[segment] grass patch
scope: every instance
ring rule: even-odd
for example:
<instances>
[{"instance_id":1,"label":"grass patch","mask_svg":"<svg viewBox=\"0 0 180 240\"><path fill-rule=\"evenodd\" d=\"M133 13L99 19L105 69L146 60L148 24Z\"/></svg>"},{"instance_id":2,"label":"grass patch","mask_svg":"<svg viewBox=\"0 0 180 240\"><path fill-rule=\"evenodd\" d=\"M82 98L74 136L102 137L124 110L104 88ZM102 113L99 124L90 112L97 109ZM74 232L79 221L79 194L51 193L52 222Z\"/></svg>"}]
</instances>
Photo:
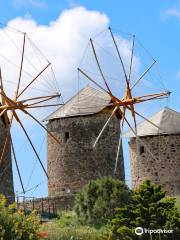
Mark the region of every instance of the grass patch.
<instances>
[{"instance_id":1,"label":"grass patch","mask_svg":"<svg viewBox=\"0 0 180 240\"><path fill-rule=\"evenodd\" d=\"M99 229L92 227L80 224L74 211L65 211L63 212L59 212L58 217L45 224L44 223L41 227L41 231L43 232L47 232L48 236L47 240L107 240L110 232L110 226L104 226ZM180 211L180 196L176 196L176 205Z\"/></svg>"},{"instance_id":2,"label":"grass patch","mask_svg":"<svg viewBox=\"0 0 180 240\"><path fill-rule=\"evenodd\" d=\"M48 239L51 240L104 240L108 238L108 227L103 227L99 229L92 227L79 225L76 215L73 211L68 211L70 212L63 212L55 219L47 223L42 225L42 227L41 231L47 232L48 234Z\"/></svg>"}]
</instances>

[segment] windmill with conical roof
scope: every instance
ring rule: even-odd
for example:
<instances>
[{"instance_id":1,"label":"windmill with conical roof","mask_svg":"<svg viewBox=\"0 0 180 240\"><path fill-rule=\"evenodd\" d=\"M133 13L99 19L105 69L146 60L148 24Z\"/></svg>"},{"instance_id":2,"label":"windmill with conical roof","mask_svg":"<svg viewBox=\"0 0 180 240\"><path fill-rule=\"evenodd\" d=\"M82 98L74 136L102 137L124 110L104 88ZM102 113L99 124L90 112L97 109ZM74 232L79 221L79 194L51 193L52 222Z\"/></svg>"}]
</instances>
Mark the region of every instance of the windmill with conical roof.
<instances>
[{"instance_id":1,"label":"windmill with conical roof","mask_svg":"<svg viewBox=\"0 0 180 240\"><path fill-rule=\"evenodd\" d=\"M56 111L46 119L48 131L52 133L60 142L60 147L49 134L47 137L47 149L48 171L49 181L48 183L49 195L53 196L61 192L75 192L82 188L89 180L96 179L105 176L112 176L122 180L125 179L122 146L118 158L117 172L114 172L114 167L119 139L120 133L118 114L114 115L110 123L103 133L96 148L93 148L92 146L99 132L112 111L111 99L107 93L90 86L86 86Z\"/></svg>"},{"instance_id":2,"label":"windmill with conical roof","mask_svg":"<svg viewBox=\"0 0 180 240\"><path fill-rule=\"evenodd\" d=\"M131 163L131 168L132 188L137 187L140 183L146 179L150 180L157 184L161 184L169 195L176 195L180 193L180 113L166 107L159 112L152 116L149 120L157 126L158 128L154 126L147 121L143 122L137 126L138 144L138 152L136 146L137 142L132 131L128 132L126 135L126 137L130 138L129 144Z\"/></svg>"}]
</instances>

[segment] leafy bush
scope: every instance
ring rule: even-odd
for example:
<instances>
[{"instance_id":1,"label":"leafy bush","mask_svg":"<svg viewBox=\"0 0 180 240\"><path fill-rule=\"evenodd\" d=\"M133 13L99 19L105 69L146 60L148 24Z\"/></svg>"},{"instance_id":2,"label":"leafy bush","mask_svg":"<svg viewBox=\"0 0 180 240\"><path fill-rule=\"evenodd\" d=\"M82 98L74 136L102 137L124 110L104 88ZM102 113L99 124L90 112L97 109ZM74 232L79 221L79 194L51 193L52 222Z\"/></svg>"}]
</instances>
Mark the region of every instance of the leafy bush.
<instances>
[{"instance_id":1,"label":"leafy bush","mask_svg":"<svg viewBox=\"0 0 180 240\"><path fill-rule=\"evenodd\" d=\"M11 240L9 239L16 240L28 240L26 239L32 240L36 240L40 239L39 230L39 221L37 216L35 212L32 212L30 215L26 216L25 215L23 211L17 211L15 204L9 205L9 207L6 207L6 200L4 196L0 195L0 239L5 240Z\"/></svg>"},{"instance_id":2,"label":"leafy bush","mask_svg":"<svg viewBox=\"0 0 180 240\"><path fill-rule=\"evenodd\" d=\"M91 225L98 227L104 224L106 224L111 220L114 215L115 211L114 209L118 207L122 207L128 204L131 194L131 192L127 186L122 182L111 177L104 177L97 180L93 180L88 183L76 196L75 201L75 211L77 215L79 220L82 224L86 224Z\"/></svg>"},{"instance_id":3,"label":"leafy bush","mask_svg":"<svg viewBox=\"0 0 180 240\"><path fill-rule=\"evenodd\" d=\"M156 186L149 181L145 181L138 189L133 192L132 198L129 205L122 208L118 208L115 217L112 221L113 224L111 240L116 240L118 239L123 240L137 240L139 236L135 235L135 228L140 227L148 229L159 229L174 230L173 234L161 234L161 238L159 236L159 234L153 234L152 239L171 239L180 239L180 213L175 205L175 199L169 197L165 199L165 192L161 191L161 186ZM141 237L142 240L150 238L149 234L142 234Z\"/></svg>"},{"instance_id":4,"label":"leafy bush","mask_svg":"<svg viewBox=\"0 0 180 240\"><path fill-rule=\"evenodd\" d=\"M51 221L59 225L59 227L70 226L72 227L79 226L79 225L76 213L73 211L61 211L60 213L59 211L57 218Z\"/></svg>"}]
</instances>

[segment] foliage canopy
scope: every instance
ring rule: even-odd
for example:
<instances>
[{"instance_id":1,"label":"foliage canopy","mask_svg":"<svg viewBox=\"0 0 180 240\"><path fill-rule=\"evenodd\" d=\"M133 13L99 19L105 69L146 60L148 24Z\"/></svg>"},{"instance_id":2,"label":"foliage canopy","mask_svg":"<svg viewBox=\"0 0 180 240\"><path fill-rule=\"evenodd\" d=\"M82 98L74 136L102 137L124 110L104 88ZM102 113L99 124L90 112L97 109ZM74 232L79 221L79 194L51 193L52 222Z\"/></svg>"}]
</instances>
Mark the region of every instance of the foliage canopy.
<instances>
[{"instance_id":1,"label":"foliage canopy","mask_svg":"<svg viewBox=\"0 0 180 240\"><path fill-rule=\"evenodd\" d=\"M98 227L104 224L107 224L111 220L115 213L115 208L125 206L129 201L131 196L131 192L127 186L122 182L109 176L107 177L102 177L101 179L95 180L90 181L76 196L75 203L75 211L81 223L86 224L92 225Z\"/></svg>"},{"instance_id":2,"label":"foliage canopy","mask_svg":"<svg viewBox=\"0 0 180 240\"><path fill-rule=\"evenodd\" d=\"M32 212L30 215L26 216L23 211L17 211L15 204L12 204L7 207L6 206L6 200L4 196L0 194L0 240L11 240L9 239L16 240L28 240L26 239L33 240L37 240L41 239L39 233L39 229L40 225L39 224L39 220L35 212Z\"/></svg>"},{"instance_id":3,"label":"foliage canopy","mask_svg":"<svg viewBox=\"0 0 180 240\"><path fill-rule=\"evenodd\" d=\"M117 209L116 215L112 221L113 226L111 239L115 240L119 239L124 240L134 240L139 239L135 232L135 227L141 227L144 229L160 229L173 230L173 236L169 233L163 234L159 237L159 234L155 233L153 234L152 239L171 239L171 237L174 237L174 239L179 239L180 235L180 213L175 205L175 198L165 197L165 192L162 191L161 186L157 186L147 180L136 190L132 193L132 198L129 205ZM140 239L144 240L146 239L150 239L150 234L142 234Z\"/></svg>"}]
</instances>

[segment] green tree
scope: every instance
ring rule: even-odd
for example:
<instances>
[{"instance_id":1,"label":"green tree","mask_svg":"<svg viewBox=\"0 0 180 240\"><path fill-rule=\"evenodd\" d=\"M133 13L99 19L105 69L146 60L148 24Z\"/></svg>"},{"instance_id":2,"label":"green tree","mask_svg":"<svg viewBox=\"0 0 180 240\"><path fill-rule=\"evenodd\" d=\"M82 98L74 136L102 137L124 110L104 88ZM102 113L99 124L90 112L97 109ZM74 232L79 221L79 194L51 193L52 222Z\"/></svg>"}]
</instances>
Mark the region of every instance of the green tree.
<instances>
[{"instance_id":1,"label":"green tree","mask_svg":"<svg viewBox=\"0 0 180 240\"><path fill-rule=\"evenodd\" d=\"M140 236L135 235L135 228L140 227L144 229L169 229L174 231L173 236L170 233L166 234L161 234L155 233L152 235L152 239L180 239L180 213L175 205L175 198L165 197L165 192L161 190L161 186L157 186L147 180L136 190L135 190L133 194L129 205L122 208L117 208L115 216L112 222L113 223L111 240L115 240L119 239L122 240L151 239L149 234L143 234Z\"/></svg>"},{"instance_id":2,"label":"green tree","mask_svg":"<svg viewBox=\"0 0 180 240\"><path fill-rule=\"evenodd\" d=\"M86 224L92 225L97 227L109 223L113 216L115 212L115 208L124 206L130 201L131 192L127 186L122 182L118 180L108 176L97 180L93 180L88 183L76 196L75 203L75 211L81 223Z\"/></svg>"}]
</instances>

